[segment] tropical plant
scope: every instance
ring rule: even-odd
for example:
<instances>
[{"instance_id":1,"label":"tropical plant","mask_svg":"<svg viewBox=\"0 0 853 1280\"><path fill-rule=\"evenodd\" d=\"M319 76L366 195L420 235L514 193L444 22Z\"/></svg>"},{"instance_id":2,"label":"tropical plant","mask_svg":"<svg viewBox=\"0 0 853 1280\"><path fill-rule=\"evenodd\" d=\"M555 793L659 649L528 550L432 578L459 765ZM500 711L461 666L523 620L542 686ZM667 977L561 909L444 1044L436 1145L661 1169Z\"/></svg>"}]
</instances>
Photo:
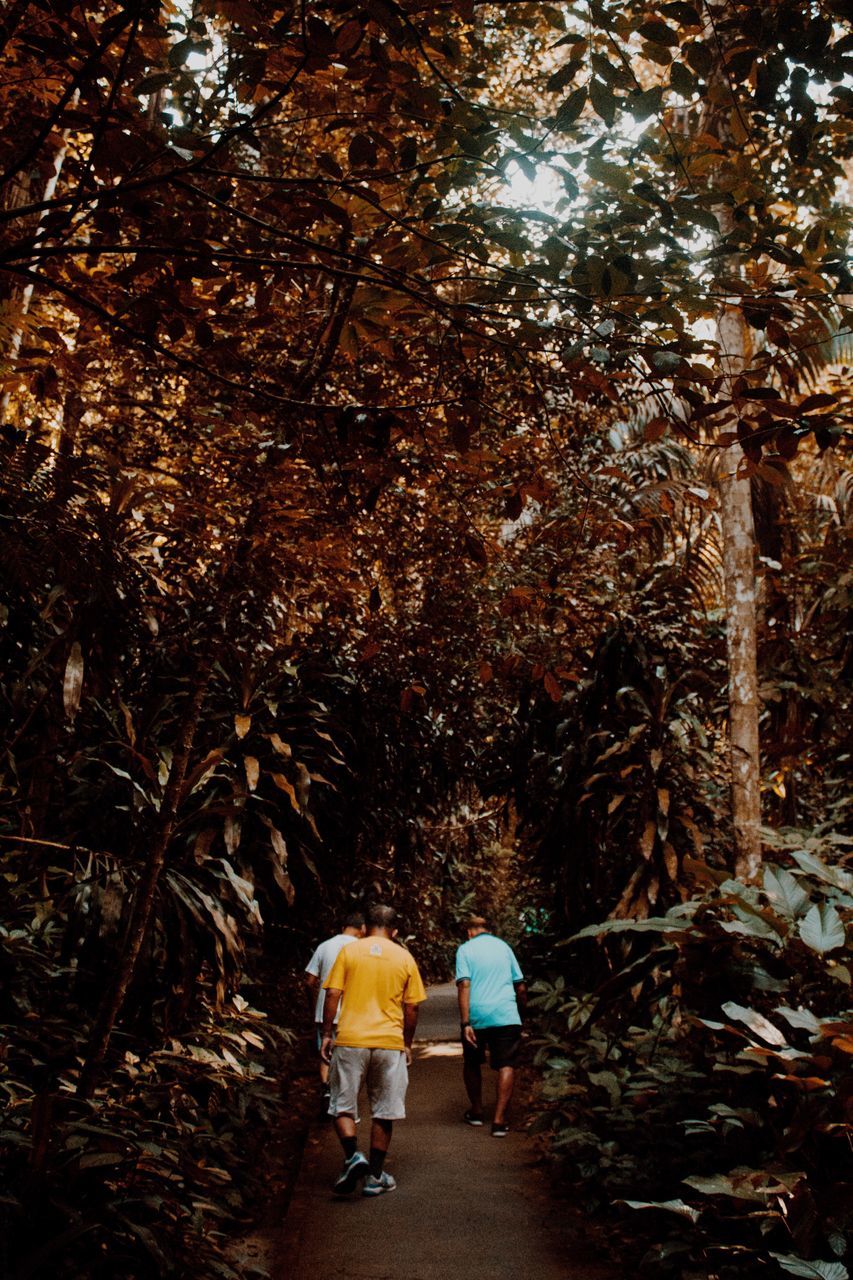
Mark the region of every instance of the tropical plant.
<instances>
[{"instance_id":1,"label":"tropical plant","mask_svg":"<svg viewBox=\"0 0 853 1280\"><path fill-rule=\"evenodd\" d=\"M851 975L844 952L853 915L853 875L844 867L850 842L831 833L786 832L776 839L776 859L765 866L761 886L747 886L695 859L689 870L710 887L661 916L588 925L570 940L561 968L566 976L537 983L534 994L542 1025L538 1055L544 1071L541 1111L534 1127L545 1134L561 1174L590 1206L606 1207L618 1229L618 1251L635 1250L645 1273L672 1276L754 1276L776 1262L790 1274L846 1277L851 1223L849 1086L853 1023L850 1001ZM581 973L597 976L588 988L577 980Z\"/></svg>"}]
</instances>

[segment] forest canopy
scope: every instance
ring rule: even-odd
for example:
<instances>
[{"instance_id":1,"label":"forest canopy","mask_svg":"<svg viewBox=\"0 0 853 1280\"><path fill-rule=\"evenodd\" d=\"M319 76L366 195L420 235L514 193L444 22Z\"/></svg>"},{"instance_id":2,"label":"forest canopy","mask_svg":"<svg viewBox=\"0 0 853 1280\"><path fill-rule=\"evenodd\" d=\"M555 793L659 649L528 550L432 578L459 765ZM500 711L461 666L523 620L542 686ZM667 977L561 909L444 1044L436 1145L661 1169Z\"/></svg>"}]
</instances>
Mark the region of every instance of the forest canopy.
<instances>
[{"instance_id":1,"label":"forest canopy","mask_svg":"<svg viewBox=\"0 0 853 1280\"><path fill-rule=\"evenodd\" d=\"M708 1032L724 1003L742 1008L789 981L787 1033L809 1030L815 1042L766 1041L790 1062L782 1087L766 1053L754 1080L780 1107L778 1145L811 1162L800 1180L751 1182L752 1198L797 1222L792 1239L738 1235L746 1269L775 1256L825 1259L844 1223L817 1169L844 1146L842 1069L850 1064L849 972L838 957L849 930L849 620L853 38L844 4L821 0L586 3L206 0L12 0L0 20L0 637L2 706L0 940L4 1170L7 1262L22 1275L229 1274L221 1248L248 1210L252 1158L228 1150L238 1126L270 1123L299 1015L282 993L313 943L348 905L393 896L427 973L446 974L448 939L474 901L527 941L542 983L544 1126L598 1206L621 1199L660 1205L685 1190L638 1188L630 1161L607 1173L599 1108L645 1092L629 1074L662 1044L673 1078L685 1079L701 1036L706 1083L733 1065ZM652 1265L687 1279L724 1237L705 1227ZM796 1076L827 1081L811 1123L789 1100ZM710 993L690 978L692 959L714 955L732 979ZM631 1023L638 1038L607 1083L608 1055ZM208 1148L234 1184L225 1196L199 1154ZM775 1160L756 1135L739 1164ZM733 1091L706 1104L762 1110ZM630 1108L618 1122L625 1153L637 1128ZM690 1018L707 1020L695 1043L678 1040ZM706 1152L709 1178L739 1165Z\"/></svg>"}]
</instances>

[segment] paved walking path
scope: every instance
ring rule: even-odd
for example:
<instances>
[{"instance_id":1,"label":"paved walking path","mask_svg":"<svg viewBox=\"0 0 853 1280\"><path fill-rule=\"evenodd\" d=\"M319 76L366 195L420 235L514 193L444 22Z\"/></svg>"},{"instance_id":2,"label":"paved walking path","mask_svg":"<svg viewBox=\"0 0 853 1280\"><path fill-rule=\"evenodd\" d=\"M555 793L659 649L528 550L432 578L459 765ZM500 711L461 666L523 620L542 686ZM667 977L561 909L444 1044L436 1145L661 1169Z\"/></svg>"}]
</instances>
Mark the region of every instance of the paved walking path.
<instances>
[{"instance_id":1,"label":"paved walking path","mask_svg":"<svg viewBox=\"0 0 853 1280\"><path fill-rule=\"evenodd\" d=\"M543 1174L533 1165L534 1148L522 1132L512 1132L505 1140L492 1139L488 1125L478 1129L460 1123L465 1103L462 1085L455 986L432 987L421 1015L407 1102L408 1119L396 1124L386 1168L398 1179L397 1191L375 1198L363 1198L358 1191L346 1200L334 1197L330 1190L343 1158L331 1124L320 1127L310 1136L300 1177L292 1199L274 1280L464 1280L468 1275L483 1280L610 1280L613 1271L580 1258L577 1238L570 1240ZM486 1068L485 1104L490 1108L495 1085ZM369 1119L363 1114L359 1131L363 1150L368 1140Z\"/></svg>"}]
</instances>

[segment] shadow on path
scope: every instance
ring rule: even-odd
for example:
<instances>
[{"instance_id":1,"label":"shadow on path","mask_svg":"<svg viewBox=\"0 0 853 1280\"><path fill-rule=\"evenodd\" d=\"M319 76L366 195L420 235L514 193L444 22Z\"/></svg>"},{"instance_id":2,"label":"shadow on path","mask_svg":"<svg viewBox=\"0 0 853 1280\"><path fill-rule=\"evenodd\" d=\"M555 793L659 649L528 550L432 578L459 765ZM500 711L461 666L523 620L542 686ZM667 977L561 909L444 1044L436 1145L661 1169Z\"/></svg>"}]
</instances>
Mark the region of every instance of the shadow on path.
<instances>
[{"instance_id":1,"label":"shadow on path","mask_svg":"<svg viewBox=\"0 0 853 1280\"><path fill-rule=\"evenodd\" d=\"M396 1125L387 1166L399 1183L396 1191L377 1198L336 1198L330 1190L341 1164L341 1153L331 1125L318 1127L310 1136L272 1272L274 1280L458 1280L469 1275L484 1280L529 1277L533 1280L610 1280L613 1270L578 1258L578 1242L560 1222L561 1210L549 1195L546 1179L533 1164L533 1149L523 1133L515 1132L501 1140L491 1138L489 1127L471 1128L460 1122L466 1103L463 1090L455 986L432 987L421 1015L407 1102L408 1118ZM367 1140L369 1119L363 1114L360 1127L362 1150ZM487 1109L494 1082L486 1081Z\"/></svg>"}]
</instances>

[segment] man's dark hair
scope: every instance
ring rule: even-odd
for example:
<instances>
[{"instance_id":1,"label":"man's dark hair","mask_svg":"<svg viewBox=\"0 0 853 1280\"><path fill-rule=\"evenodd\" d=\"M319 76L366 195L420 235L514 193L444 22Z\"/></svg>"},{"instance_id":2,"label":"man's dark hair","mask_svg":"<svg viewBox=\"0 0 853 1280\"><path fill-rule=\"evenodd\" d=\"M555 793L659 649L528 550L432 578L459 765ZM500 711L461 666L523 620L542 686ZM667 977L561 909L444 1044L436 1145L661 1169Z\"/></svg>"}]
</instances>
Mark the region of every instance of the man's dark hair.
<instances>
[{"instance_id":1,"label":"man's dark hair","mask_svg":"<svg viewBox=\"0 0 853 1280\"><path fill-rule=\"evenodd\" d=\"M490 927L490 921L488 917L481 914L473 913L466 919L466 927L473 929L483 929L488 930Z\"/></svg>"},{"instance_id":2,"label":"man's dark hair","mask_svg":"<svg viewBox=\"0 0 853 1280\"><path fill-rule=\"evenodd\" d=\"M355 911L347 915L344 921L344 928L350 928L359 929L365 926L365 917L361 912Z\"/></svg>"},{"instance_id":3,"label":"man's dark hair","mask_svg":"<svg viewBox=\"0 0 853 1280\"><path fill-rule=\"evenodd\" d=\"M374 904L368 909L367 918L369 926L377 928L382 928L390 931L396 926L397 918L396 911L391 907L384 904Z\"/></svg>"}]
</instances>

